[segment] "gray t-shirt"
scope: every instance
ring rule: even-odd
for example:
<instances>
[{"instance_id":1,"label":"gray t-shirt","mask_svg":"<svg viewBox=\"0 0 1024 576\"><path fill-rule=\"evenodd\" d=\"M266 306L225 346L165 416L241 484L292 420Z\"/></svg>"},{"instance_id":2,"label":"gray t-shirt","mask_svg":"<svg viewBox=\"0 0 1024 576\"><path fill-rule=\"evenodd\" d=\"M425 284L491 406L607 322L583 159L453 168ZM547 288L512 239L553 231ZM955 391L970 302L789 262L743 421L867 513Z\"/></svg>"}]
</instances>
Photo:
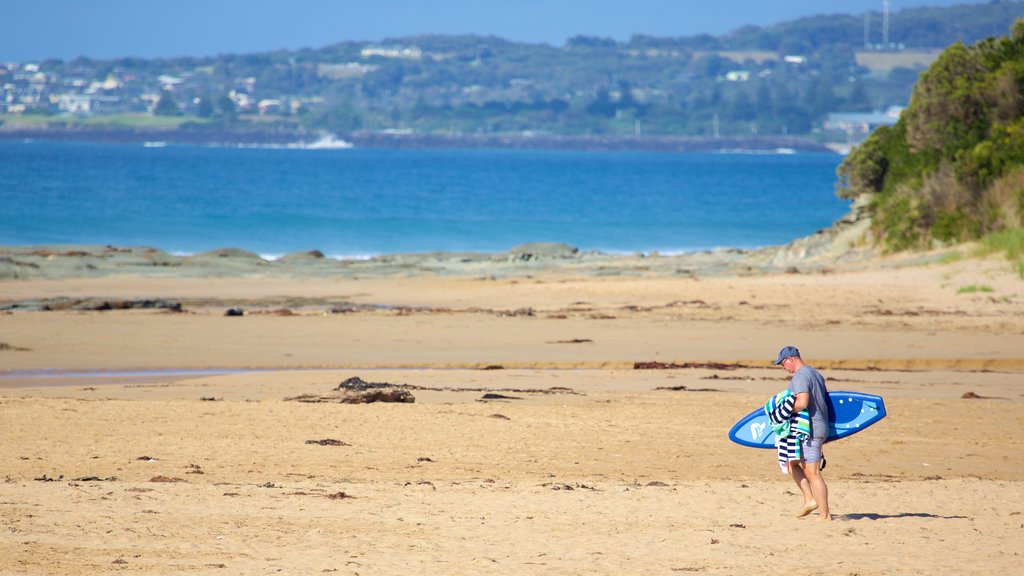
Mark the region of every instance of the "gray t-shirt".
<instances>
[{"instance_id":1,"label":"gray t-shirt","mask_svg":"<svg viewBox=\"0 0 1024 576\"><path fill-rule=\"evenodd\" d=\"M825 439L828 434L828 391L826 387L824 377L815 369L806 365L795 372L789 384L789 389L794 395L806 392L810 394L808 408L811 424L811 434L813 438Z\"/></svg>"}]
</instances>

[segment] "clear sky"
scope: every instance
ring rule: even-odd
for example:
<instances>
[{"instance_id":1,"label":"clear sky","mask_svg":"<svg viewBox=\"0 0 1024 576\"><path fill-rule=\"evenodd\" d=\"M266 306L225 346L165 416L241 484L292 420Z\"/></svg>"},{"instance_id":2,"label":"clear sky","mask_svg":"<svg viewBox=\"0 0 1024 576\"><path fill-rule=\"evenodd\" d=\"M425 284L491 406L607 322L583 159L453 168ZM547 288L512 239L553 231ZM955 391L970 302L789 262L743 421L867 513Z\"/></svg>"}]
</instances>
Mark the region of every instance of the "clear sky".
<instances>
[{"instance_id":1,"label":"clear sky","mask_svg":"<svg viewBox=\"0 0 1024 576\"><path fill-rule=\"evenodd\" d=\"M720 35L748 24L767 25L813 14L862 14L866 11L881 11L882 0L364 0L0 0L0 61L38 61L50 58L69 60L79 56L101 59L133 56L147 58L247 53L280 49L317 48L342 41L372 41L417 34L471 34L492 35L516 41L562 45L568 37L584 34L625 40L635 33L659 36ZM890 0L893 12L909 7L977 4L984 0ZM898 18L893 21L894 31L898 29Z\"/></svg>"}]
</instances>

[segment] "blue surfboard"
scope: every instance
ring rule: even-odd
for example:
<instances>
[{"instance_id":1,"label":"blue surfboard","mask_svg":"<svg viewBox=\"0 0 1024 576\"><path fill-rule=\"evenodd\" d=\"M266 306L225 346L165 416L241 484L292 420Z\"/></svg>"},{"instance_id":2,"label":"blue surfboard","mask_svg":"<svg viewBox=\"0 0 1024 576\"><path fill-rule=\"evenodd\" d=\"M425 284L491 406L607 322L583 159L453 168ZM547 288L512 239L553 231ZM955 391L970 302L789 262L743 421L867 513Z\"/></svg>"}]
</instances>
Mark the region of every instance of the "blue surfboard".
<instances>
[{"instance_id":1,"label":"blue surfboard","mask_svg":"<svg viewBox=\"0 0 1024 576\"><path fill-rule=\"evenodd\" d=\"M877 422L886 416L886 411L882 397L870 394L855 392L836 391L829 393L830 410L828 442L840 439L852 435ZM729 432L729 439L738 444L749 447L775 449L775 436L769 424L769 420L762 407L752 412L737 422Z\"/></svg>"}]
</instances>

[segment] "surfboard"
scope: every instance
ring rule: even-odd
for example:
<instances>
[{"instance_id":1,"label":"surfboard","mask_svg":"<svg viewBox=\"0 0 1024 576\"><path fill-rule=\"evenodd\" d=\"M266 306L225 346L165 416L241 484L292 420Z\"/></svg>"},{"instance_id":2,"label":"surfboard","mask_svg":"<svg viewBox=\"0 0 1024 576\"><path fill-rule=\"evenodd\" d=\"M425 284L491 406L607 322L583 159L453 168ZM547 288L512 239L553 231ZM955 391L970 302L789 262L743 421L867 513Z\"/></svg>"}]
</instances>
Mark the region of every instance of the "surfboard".
<instances>
[{"instance_id":1,"label":"surfboard","mask_svg":"<svg viewBox=\"0 0 1024 576\"><path fill-rule=\"evenodd\" d=\"M886 410L882 396L856 392L836 391L829 393L830 410L829 431L826 443L850 436L874 424L886 416ZM728 433L729 439L738 444L749 447L771 449L775 449L775 435L769 425L769 420L762 407L752 412L737 422Z\"/></svg>"}]
</instances>

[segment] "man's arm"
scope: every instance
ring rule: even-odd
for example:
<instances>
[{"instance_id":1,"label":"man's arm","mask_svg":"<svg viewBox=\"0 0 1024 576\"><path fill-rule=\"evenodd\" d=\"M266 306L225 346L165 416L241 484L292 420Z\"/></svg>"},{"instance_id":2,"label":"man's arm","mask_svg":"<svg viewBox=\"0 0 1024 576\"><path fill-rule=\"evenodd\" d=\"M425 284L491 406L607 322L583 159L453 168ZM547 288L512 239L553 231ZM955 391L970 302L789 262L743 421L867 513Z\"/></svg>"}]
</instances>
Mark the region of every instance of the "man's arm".
<instances>
[{"instance_id":1,"label":"man's arm","mask_svg":"<svg viewBox=\"0 0 1024 576\"><path fill-rule=\"evenodd\" d=\"M794 403L793 408L793 412L796 413L802 410L806 409L809 404L809 399L810 395L809 392L801 392L796 394Z\"/></svg>"}]
</instances>

